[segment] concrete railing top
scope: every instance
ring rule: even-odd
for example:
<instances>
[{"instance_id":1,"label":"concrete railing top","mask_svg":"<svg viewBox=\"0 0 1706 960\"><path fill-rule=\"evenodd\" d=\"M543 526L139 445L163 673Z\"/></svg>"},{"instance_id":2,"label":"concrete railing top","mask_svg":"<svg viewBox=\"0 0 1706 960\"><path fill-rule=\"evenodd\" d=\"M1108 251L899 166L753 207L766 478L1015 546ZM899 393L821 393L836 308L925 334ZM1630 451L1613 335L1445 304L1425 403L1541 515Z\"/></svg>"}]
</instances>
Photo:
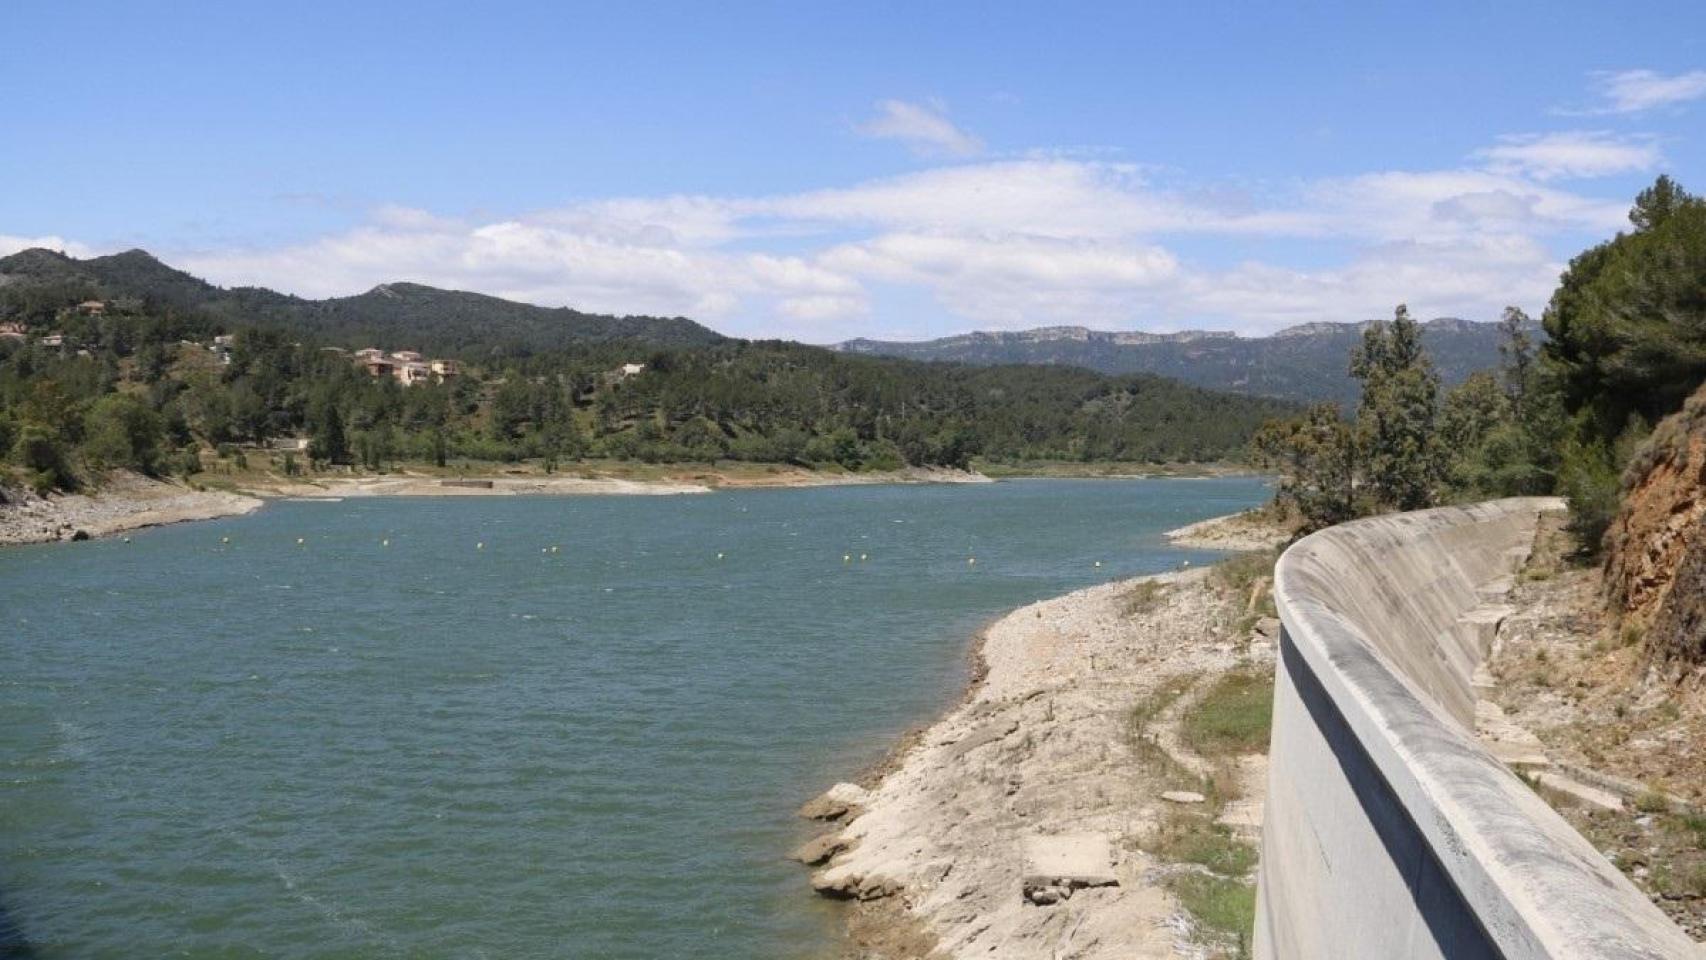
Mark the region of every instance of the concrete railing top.
<instances>
[{"instance_id":1,"label":"concrete railing top","mask_svg":"<svg viewBox=\"0 0 1706 960\"><path fill-rule=\"evenodd\" d=\"M1696 945L1529 787L1476 742L1473 732L1474 691L1470 677L1484 652L1465 648L1463 616L1485 602L1483 592L1509 579L1531 546L1538 515L1561 504L1549 498L1522 498L1373 518L1340 525L1305 538L1286 551L1276 565L1275 593L1286 636L1392 791L1491 942L1507 960L1617 960L1702 957Z\"/></svg>"}]
</instances>

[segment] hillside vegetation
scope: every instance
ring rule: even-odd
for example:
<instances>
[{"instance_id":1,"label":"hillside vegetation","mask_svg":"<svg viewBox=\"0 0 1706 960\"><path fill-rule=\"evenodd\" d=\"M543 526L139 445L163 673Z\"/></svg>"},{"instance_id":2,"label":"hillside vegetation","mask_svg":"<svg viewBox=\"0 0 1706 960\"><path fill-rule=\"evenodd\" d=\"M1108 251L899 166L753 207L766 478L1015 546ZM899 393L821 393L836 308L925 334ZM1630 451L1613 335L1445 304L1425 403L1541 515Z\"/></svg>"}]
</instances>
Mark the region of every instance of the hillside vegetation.
<instances>
[{"instance_id":1,"label":"hillside vegetation","mask_svg":"<svg viewBox=\"0 0 1706 960\"><path fill-rule=\"evenodd\" d=\"M1258 424L1292 409L1282 402L1211 392L1150 375L1115 377L1060 367L961 367L852 356L794 343L731 341L686 321L597 317L399 283L344 300L304 301L265 290L222 291L136 252L81 262L42 250L0 259L0 322L26 328L0 340L0 447L38 489L70 488L114 466L155 474L196 472L213 456L234 457L275 440L309 437L307 449L277 457L286 472L357 465L373 471L403 462L543 460L546 466L584 457L660 462L736 460L873 470L918 466L966 467L975 455L1000 460L1210 461L1240 456ZM457 374L403 385L389 375L371 376L348 348L435 350L462 359Z\"/></svg>"},{"instance_id":2,"label":"hillside vegetation","mask_svg":"<svg viewBox=\"0 0 1706 960\"><path fill-rule=\"evenodd\" d=\"M67 303L94 298L129 298L143 303L149 313L195 314L217 325L233 328L247 324L274 326L351 348L377 343L407 344L418 350L486 359L561 349L582 343L638 340L671 347L720 343L724 337L687 319L589 314L565 308L546 308L473 293L442 290L414 283L388 283L356 296L311 301L262 288L220 288L168 266L141 250L81 260L43 249L33 249L0 259L0 273L14 289L14 304L34 302L37 319Z\"/></svg>"},{"instance_id":3,"label":"hillside vegetation","mask_svg":"<svg viewBox=\"0 0 1706 960\"><path fill-rule=\"evenodd\" d=\"M837 349L854 353L973 364L1053 364L1079 366L1109 374L1148 373L1171 377L1202 387L1305 402L1357 403L1361 383L1348 372L1345 360L1370 324L1320 322L1294 327L1266 337L1245 338L1231 334L1198 331L1173 334L1095 331L1079 327L1061 327L1012 332L980 332L922 342L855 340L838 345ZM1422 341L1443 384L1454 385L1497 364L1500 334L1497 324L1440 318L1420 324Z\"/></svg>"}]
</instances>

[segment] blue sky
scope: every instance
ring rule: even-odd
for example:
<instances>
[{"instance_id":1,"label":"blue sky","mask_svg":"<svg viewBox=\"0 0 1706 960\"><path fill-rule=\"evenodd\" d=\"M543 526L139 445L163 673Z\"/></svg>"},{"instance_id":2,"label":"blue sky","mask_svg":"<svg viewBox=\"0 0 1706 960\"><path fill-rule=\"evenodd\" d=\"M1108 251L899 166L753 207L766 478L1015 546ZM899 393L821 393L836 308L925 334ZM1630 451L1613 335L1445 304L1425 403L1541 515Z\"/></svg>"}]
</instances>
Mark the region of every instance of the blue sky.
<instances>
[{"instance_id":1,"label":"blue sky","mask_svg":"<svg viewBox=\"0 0 1706 960\"><path fill-rule=\"evenodd\" d=\"M142 246L219 284L257 283L311 296L347 294L401 278L601 311L687 314L727 332L821 341L1072 323L1115 329L1221 328L1260 333L1305 320L1366 318L1407 300L1417 312L1491 319L1506 302L1538 311L1568 256L1617 230L1632 195L1661 171L1706 190L1706 10L1695 4L1312 5L1288 10L1212 4L376 4L96 4L71 1L9 10L7 55L0 67L0 252L39 243L86 255Z\"/></svg>"}]
</instances>

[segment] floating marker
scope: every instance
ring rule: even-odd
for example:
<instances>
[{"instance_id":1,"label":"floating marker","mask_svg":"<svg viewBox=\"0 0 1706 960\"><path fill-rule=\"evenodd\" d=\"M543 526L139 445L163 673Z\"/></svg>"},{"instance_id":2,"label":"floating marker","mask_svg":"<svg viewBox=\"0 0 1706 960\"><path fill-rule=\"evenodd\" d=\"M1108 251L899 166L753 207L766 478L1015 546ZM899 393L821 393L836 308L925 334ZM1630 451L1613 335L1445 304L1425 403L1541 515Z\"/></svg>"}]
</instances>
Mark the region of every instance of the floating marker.
<instances>
[{"instance_id":1,"label":"floating marker","mask_svg":"<svg viewBox=\"0 0 1706 960\"><path fill-rule=\"evenodd\" d=\"M967 559L968 565L975 565L977 561L975 557L971 557Z\"/></svg>"},{"instance_id":2,"label":"floating marker","mask_svg":"<svg viewBox=\"0 0 1706 960\"><path fill-rule=\"evenodd\" d=\"M550 552L554 554L559 552L560 546L554 545L550 547Z\"/></svg>"},{"instance_id":3,"label":"floating marker","mask_svg":"<svg viewBox=\"0 0 1706 960\"><path fill-rule=\"evenodd\" d=\"M381 544L382 547L388 547L390 542L388 538L382 539Z\"/></svg>"},{"instance_id":4,"label":"floating marker","mask_svg":"<svg viewBox=\"0 0 1706 960\"><path fill-rule=\"evenodd\" d=\"M1182 567L1187 567L1191 566L1191 561L1187 559L1182 562Z\"/></svg>"},{"instance_id":5,"label":"floating marker","mask_svg":"<svg viewBox=\"0 0 1706 960\"><path fill-rule=\"evenodd\" d=\"M722 560L725 556L723 552L719 552L715 555L717 560Z\"/></svg>"},{"instance_id":6,"label":"floating marker","mask_svg":"<svg viewBox=\"0 0 1706 960\"><path fill-rule=\"evenodd\" d=\"M220 542L223 544L227 544L231 541L228 536L222 536Z\"/></svg>"},{"instance_id":7,"label":"floating marker","mask_svg":"<svg viewBox=\"0 0 1706 960\"><path fill-rule=\"evenodd\" d=\"M1098 560L1094 562L1094 566L1099 569L1102 565L1102 562Z\"/></svg>"},{"instance_id":8,"label":"floating marker","mask_svg":"<svg viewBox=\"0 0 1706 960\"><path fill-rule=\"evenodd\" d=\"M843 562L846 563L851 561L851 554L844 554L843 558Z\"/></svg>"},{"instance_id":9,"label":"floating marker","mask_svg":"<svg viewBox=\"0 0 1706 960\"><path fill-rule=\"evenodd\" d=\"M483 550L484 546L483 542L477 542L476 547L477 550Z\"/></svg>"},{"instance_id":10,"label":"floating marker","mask_svg":"<svg viewBox=\"0 0 1706 960\"><path fill-rule=\"evenodd\" d=\"M296 540L297 545L301 545L305 544L305 538L299 537Z\"/></svg>"},{"instance_id":11,"label":"floating marker","mask_svg":"<svg viewBox=\"0 0 1706 960\"><path fill-rule=\"evenodd\" d=\"M860 561L863 562L868 559L868 555L863 553L860 556Z\"/></svg>"},{"instance_id":12,"label":"floating marker","mask_svg":"<svg viewBox=\"0 0 1706 960\"><path fill-rule=\"evenodd\" d=\"M126 536L122 538L122 542L127 543L132 542L130 536Z\"/></svg>"}]
</instances>

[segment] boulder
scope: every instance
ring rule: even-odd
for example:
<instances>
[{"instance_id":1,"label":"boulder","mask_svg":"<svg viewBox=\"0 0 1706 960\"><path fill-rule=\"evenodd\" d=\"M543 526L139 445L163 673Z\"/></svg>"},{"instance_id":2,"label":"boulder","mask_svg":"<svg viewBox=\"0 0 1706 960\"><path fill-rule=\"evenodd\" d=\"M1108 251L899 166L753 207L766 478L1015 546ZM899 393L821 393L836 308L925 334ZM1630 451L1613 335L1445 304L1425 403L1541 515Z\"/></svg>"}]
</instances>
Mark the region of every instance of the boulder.
<instances>
[{"instance_id":1,"label":"boulder","mask_svg":"<svg viewBox=\"0 0 1706 960\"><path fill-rule=\"evenodd\" d=\"M798 812L799 816L806 819L833 821L845 818L851 819L850 814L856 816L868 800L868 791L855 784L842 782L836 784L823 794L803 805Z\"/></svg>"},{"instance_id":2,"label":"boulder","mask_svg":"<svg viewBox=\"0 0 1706 960\"><path fill-rule=\"evenodd\" d=\"M789 859L808 866L818 866L824 864L837 854L849 848L851 843L839 833L829 833L817 837L798 846L789 855Z\"/></svg>"}]
</instances>

